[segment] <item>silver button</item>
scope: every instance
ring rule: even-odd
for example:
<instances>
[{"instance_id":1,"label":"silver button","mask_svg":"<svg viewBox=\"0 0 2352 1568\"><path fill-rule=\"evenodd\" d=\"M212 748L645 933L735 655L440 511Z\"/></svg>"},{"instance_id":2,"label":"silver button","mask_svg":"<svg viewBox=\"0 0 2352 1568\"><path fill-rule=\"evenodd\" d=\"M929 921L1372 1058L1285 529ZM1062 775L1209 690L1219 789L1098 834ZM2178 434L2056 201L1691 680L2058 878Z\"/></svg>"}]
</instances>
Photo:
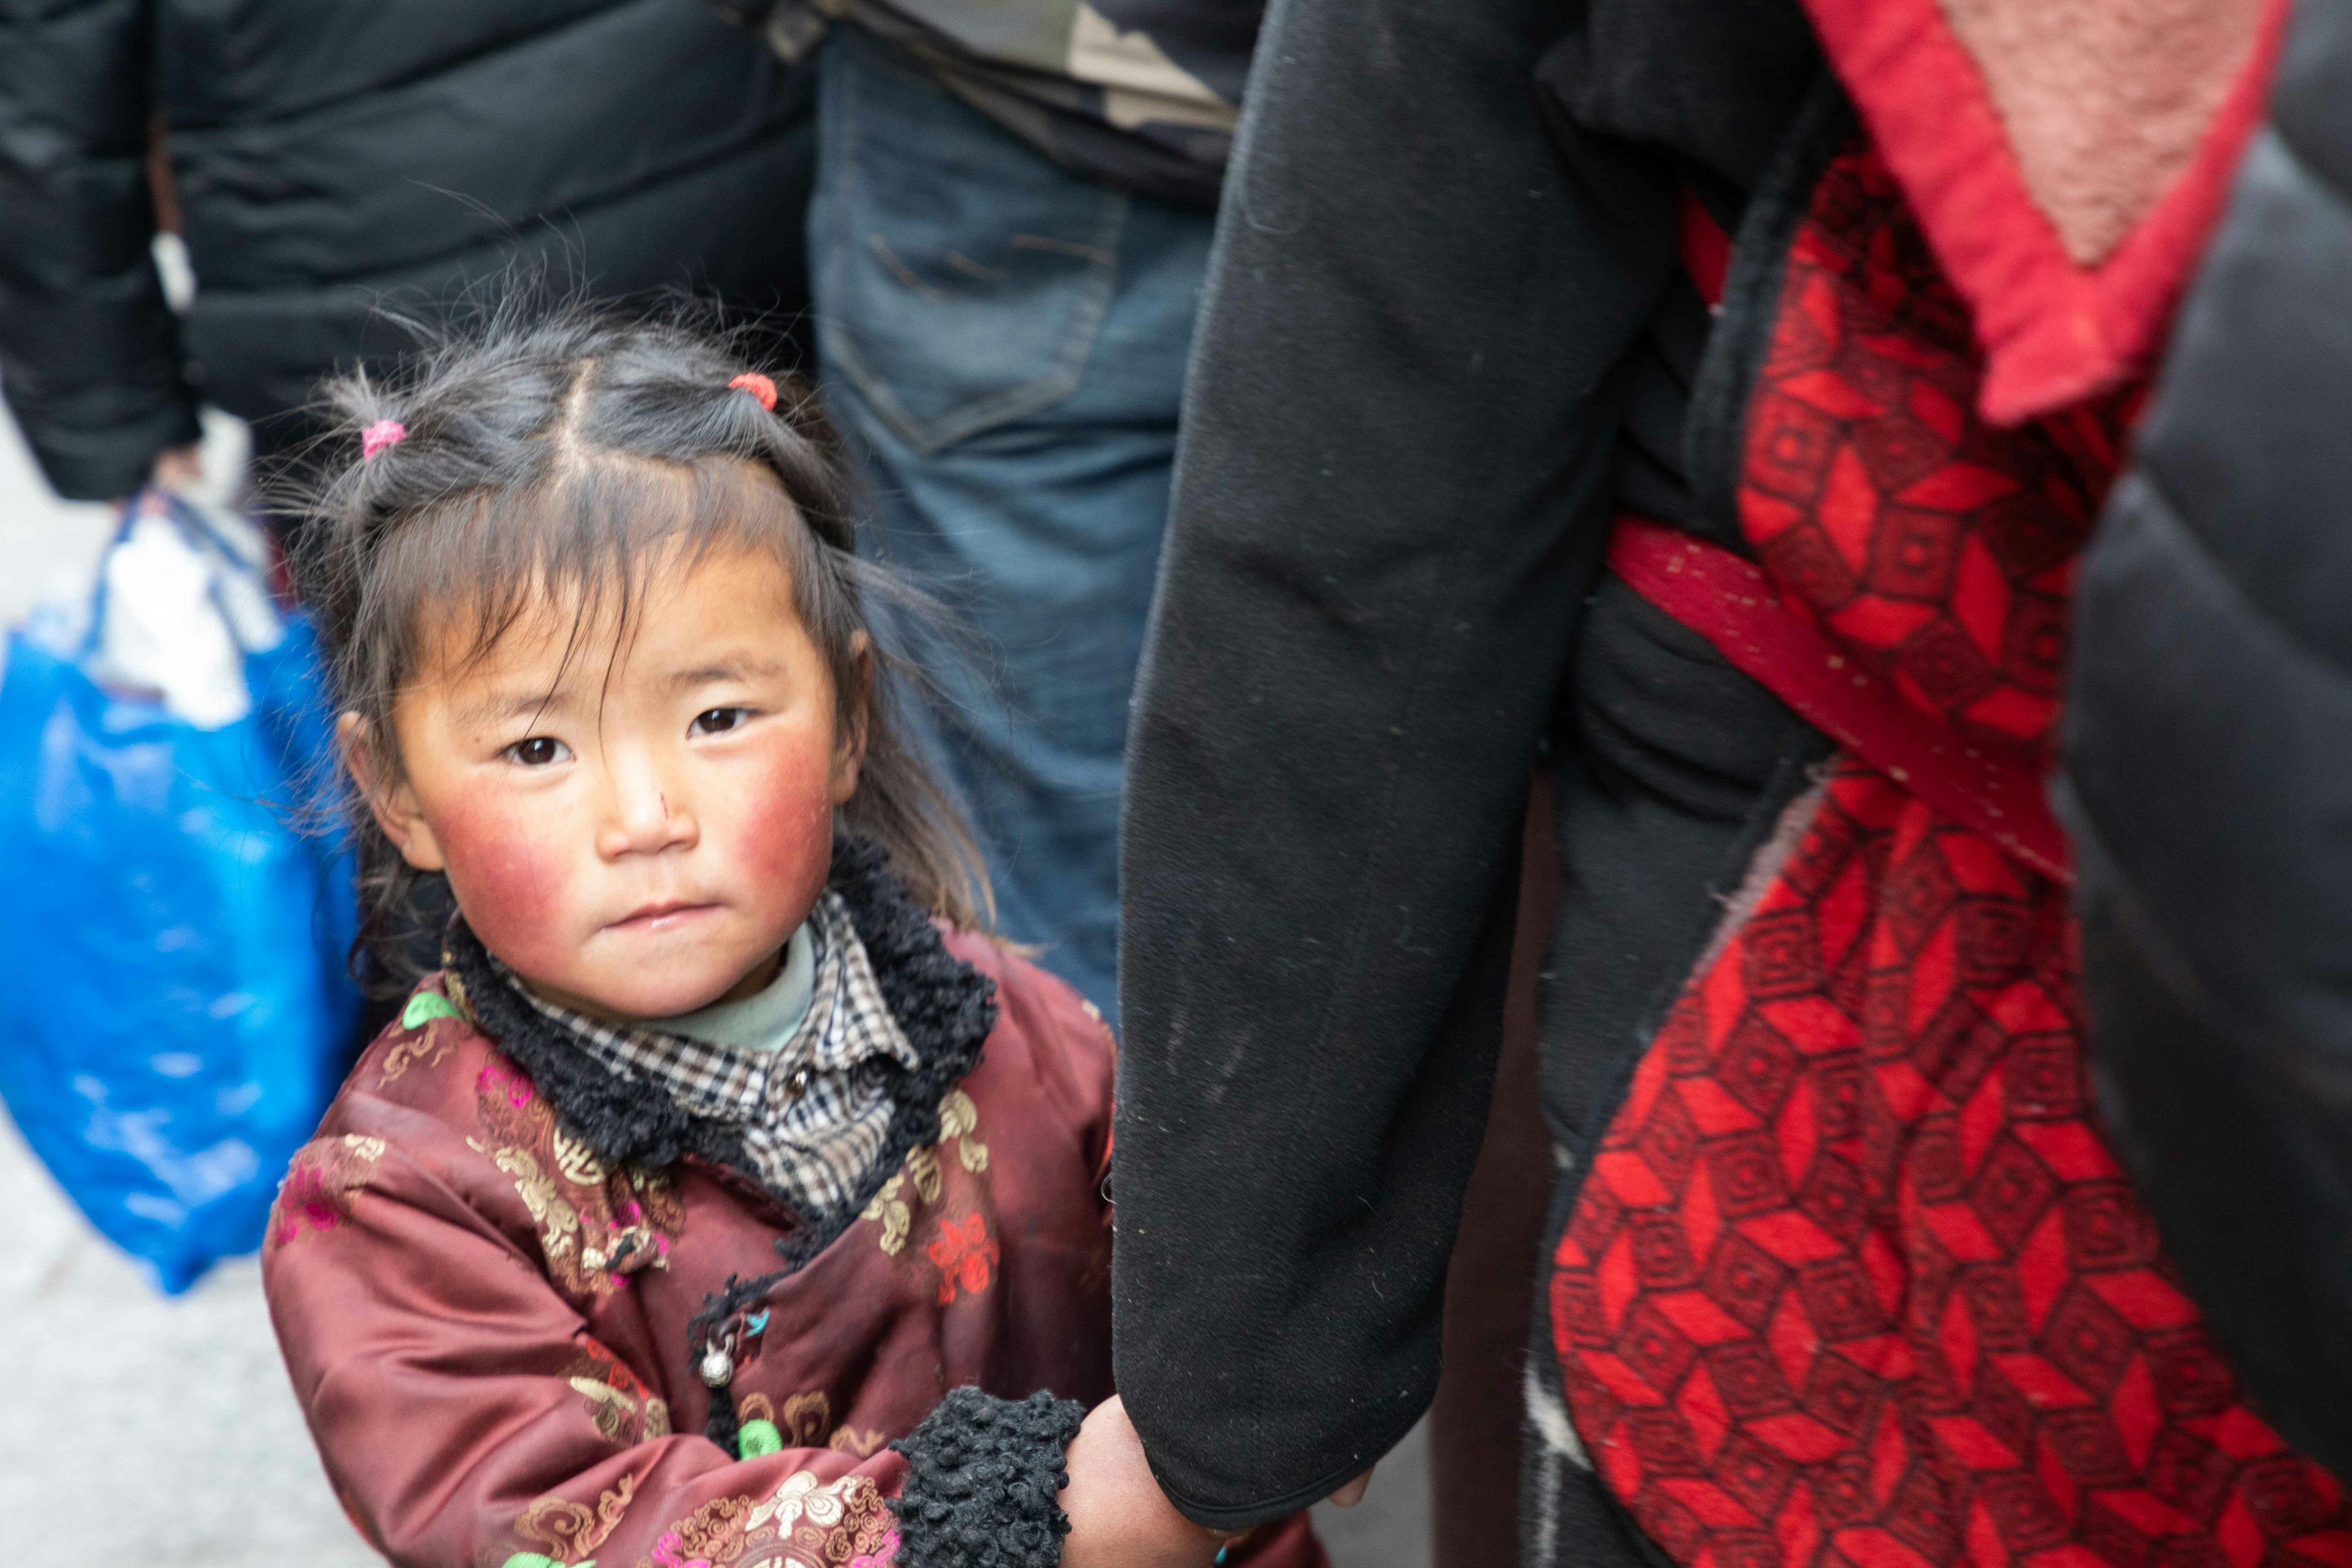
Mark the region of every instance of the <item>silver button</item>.
<instances>
[{"instance_id":1,"label":"silver button","mask_svg":"<svg viewBox=\"0 0 2352 1568\"><path fill-rule=\"evenodd\" d=\"M789 1101L797 1102L806 1093L810 1080L810 1073L806 1068L794 1069L786 1081L786 1089Z\"/></svg>"}]
</instances>

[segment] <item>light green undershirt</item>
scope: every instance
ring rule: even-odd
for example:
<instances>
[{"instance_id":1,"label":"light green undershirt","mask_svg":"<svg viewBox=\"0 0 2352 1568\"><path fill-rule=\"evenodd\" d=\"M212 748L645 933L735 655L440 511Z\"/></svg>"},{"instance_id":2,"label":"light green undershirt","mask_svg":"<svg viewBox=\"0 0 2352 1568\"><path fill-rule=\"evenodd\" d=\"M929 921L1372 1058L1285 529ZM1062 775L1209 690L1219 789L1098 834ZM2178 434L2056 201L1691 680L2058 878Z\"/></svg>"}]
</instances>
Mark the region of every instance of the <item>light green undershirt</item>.
<instances>
[{"instance_id":1,"label":"light green undershirt","mask_svg":"<svg viewBox=\"0 0 2352 1568\"><path fill-rule=\"evenodd\" d=\"M768 1053L780 1049L799 1028L812 1004L815 962L814 933L806 921L790 937L777 976L759 992L734 1001L718 1003L685 1015L646 1021L650 1028L717 1045Z\"/></svg>"}]
</instances>

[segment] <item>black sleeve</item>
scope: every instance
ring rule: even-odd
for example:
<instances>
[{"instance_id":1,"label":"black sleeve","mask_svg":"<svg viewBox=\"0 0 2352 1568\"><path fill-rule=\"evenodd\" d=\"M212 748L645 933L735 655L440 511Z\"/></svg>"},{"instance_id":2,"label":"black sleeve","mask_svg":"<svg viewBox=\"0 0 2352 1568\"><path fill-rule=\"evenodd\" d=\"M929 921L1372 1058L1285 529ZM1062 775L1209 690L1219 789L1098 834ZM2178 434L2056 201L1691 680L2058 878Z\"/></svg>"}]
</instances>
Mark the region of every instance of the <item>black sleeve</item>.
<instances>
[{"instance_id":1,"label":"black sleeve","mask_svg":"<svg viewBox=\"0 0 2352 1568\"><path fill-rule=\"evenodd\" d=\"M1492 1010L1530 765L1603 537L1621 356L1672 271L1671 201L1644 233L1599 221L1590 184L1570 184L1547 139L1530 75L1560 25L1553 0L1276 0L1261 38L1198 331L1169 534L1132 726L1123 835L1122 1073L1117 1131L1115 1297L1118 1385L1170 1497L1200 1522L1234 1529L1290 1511L1347 1480L1403 1434L1433 1394L1444 1265L1486 1109Z\"/></svg>"},{"instance_id":2,"label":"black sleeve","mask_svg":"<svg viewBox=\"0 0 2352 1568\"><path fill-rule=\"evenodd\" d=\"M155 222L143 163L149 106L144 58L153 23L143 0L0 0L0 387L52 487L68 499L100 500L126 494L144 480L158 452L195 439L194 399L181 376L175 325L149 252Z\"/></svg>"},{"instance_id":3,"label":"black sleeve","mask_svg":"<svg viewBox=\"0 0 2352 1568\"><path fill-rule=\"evenodd\" d=\"M2250 147L2227 215L2183 310L2131 471L2118 486L2084 565L2068 721L2065 801L2076 840L2087 1004L2102 1109L2183 1273L2264 1414L2299 1447L2337 1474L2352 1473L2352 452L2343 425L2352 403L2352 8L2339 0L2307 0L2297 8L2276 81L2272 121Z\"/></svg>"}]
</instances>

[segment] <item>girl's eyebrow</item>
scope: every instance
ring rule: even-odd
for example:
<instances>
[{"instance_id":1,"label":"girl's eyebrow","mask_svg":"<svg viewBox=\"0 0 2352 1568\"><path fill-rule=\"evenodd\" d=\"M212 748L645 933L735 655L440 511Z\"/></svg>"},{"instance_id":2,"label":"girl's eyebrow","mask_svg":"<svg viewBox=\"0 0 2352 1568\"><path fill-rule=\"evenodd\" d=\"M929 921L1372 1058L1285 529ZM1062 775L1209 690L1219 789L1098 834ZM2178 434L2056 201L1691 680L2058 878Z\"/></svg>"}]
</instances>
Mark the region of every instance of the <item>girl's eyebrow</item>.
<instances>
[{"instance_id":1,"label":"girl's eyebrow","mask_svg":"<svg viewBox=\"0 0 2352 1568\"><path fill-rule=\"evenodd\" d=\"M723 659L714 663L672 673L665 679L672 688L682 689L732 680L746 680L772 678L784 672L784 666L775 659L749 656Z\"/></svg>"},{"instance_id":2,"label":"girl's eyebrow","mask_svg":"<svg viewBox=\"0 0 2352 1568\"><path fill-rule=\"evenodd\" d=\"M563 688L546 689L492 692L457 710L459 721L467 725L486 726L565 710L568 706L568 693Z\"/></svg>"}]
</instances>

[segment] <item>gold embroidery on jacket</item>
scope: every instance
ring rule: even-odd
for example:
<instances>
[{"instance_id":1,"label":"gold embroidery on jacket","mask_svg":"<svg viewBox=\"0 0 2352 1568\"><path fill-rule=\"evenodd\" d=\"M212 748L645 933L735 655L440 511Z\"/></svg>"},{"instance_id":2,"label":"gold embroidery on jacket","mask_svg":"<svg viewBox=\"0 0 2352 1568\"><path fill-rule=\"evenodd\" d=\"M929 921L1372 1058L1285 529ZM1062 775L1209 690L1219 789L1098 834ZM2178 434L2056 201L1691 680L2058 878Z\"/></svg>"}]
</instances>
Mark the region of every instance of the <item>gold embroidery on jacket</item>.
<instances>
[{"instance_id":1,"label":"gold embroidery on jacket","mask_svg":"<svg viewBox=\"0 0 2352 1568\"><path fill-rule=\"evenodd\" d=\"M557 1168L567 1181L582 1186L602 1186L607 1179L608 1171L602 1160L583 1142L574 1138L560 1126L552 1129L551 1144Z\"/></svg>"},{"instance_id":2,"label":"gold embroidery on jacket","mask_svg":"<svg viewBox=\"0 0 2352 1568\"><path fill-rule=\"evenodd\" d=\"M862 1430L845 1424L834 1432L826 1447L834 1450L852 1454L861 1458L869 1458L880 1449L887 1440L887 1434L879 1430L870 1429Z\"/></svg>"},{"instance_id":3,"label":"gold embroidery on jacket","mask_svg":"<svg viewBox=\"0 0 2352 1568\"><path fill-rule=\"evenodd\" d=\"M785 1400L782 1422L777 1423L791 1447L819 1447L827 1428L831 1426L829 1397L823 1390L793 1395Z\"/></svg>"},{"instance_id":4,"label":"gold embroidery on jacket","mask_svg":"<svg viewBox=\"0 0 2352 1568\"><path fill-rule=\"evenodd\" d=\"M868 1458L887 1441L887 1434L878 1430L863 1430L845 1424L834 1426L829 1394L820 1389L787 1396L781 1416L766 1395L754 1394L740 1396L737 1405L741 1420L766 1419L774 1423L789 1447L825 1448Z\"/></svg>"},{"instance_id":5,"label":"gold embroidery on jacket","mask_svg":"<svg viewBox=\"0 0 2352 1568\"><path fill-rule=\"evenodd\" d=\"M862 1215L863 1219L878 1223L883 1229L877 1244L886 1255L896 1256L903 1249L911 1227L911 1215L908 1205L898 1196L906 1183L906 1173L902 1172L890 1177L869 1203Z\"/></svg>"},{"instance_id":6,"label":"gold embroidery on jacket","mask_svg":"<svg viewBox=\"0 0 2352 1568\"><path fill-rule=\"evenodd\" d=\"M668 1408L665 1401L655 1394L623 1361L600 1345L589 1342L562 1373L568 1384L583 1397L591 1419L606 1440L624 1447L667 1436L670 1430Z\"/></svg>"},{"instance_id":7,"label":"gold embroidery on jacket","mask_svg":"<svg viewBox=\"0 0 2352 1568\"><path fill-rule=\"evenodd\" d=\"M482 1068L476 1098L486 1139L467 1141L510 1177L540 1235L542 1255L550 1278L572 1294L607 1294L615 1288L614 1275L667 1266L669 1243L684 1226L684 1207L667 1173L608 1164L586 1143L558 1123L551 1108L518 1066L497 1055Z\"/></svg>"},{"instance_id":8,"label":"gold embroidery on jacket","mask_svg":"<svg viewBox=\"0 0 2352 1568\"><path fill-rule=\"evenodd\" d=\"M950 1091L943 1100L940 1110L941 1141L958 1140L961 1163L968 1172L978 1173L987 1169L989 1156L987 1147L972 1136L977 1127L977 1109L968 1093L959 1089Z\"/></svg>"},{"instance_id":9,"label":"gold embroidery on jacket","mask_svg":"<svg viewBox=\"0 0 2352 1568\"><path fill-rule=\"evenodd\" d=\"M592 1420L605 1439L618 1447L631 1447L638 1440L645 1428L644 1414L636 1400L608 1384L576 1376L567 1380L586 1400Z\"/></svg>"},{"instance_id":10,"label":"gold embroidery on jacket","mask_svg":"<svg viewBox=\"0 0 2352 1568\"><path fill-rule=\"evenodd\" d=\"M740 1496L725 1496L709 1500L676 1525L673 1530L677 1555L690 1561L731 1562L745 1545L745 1521L754 1510L750 1499ZM668 1543L674 1535L666 1533L663 1543Z\"/></svg>"},{"instance_id":11,"label":"gold embroidery on jacket","mask_svg":"<svg viewBox=\"0 0 2352 1568\"><path fill-rule=\"evenodd\" d=\"M977 1138L978 1107L966 1090L951 1089L940 1102L940 1143L918 1147L908 1155L903 1168L883 1184L860 1216L882 1227L877 1242L886 1255L896 1257L903 1251L912 1231L917 1202L937 1205L945 1188L939 1150L950 1141L957 1142L959 1160L964 1170L976 1175L988 1170L989 1150Z\"/></svg>"},{"instance_id":12,"label":"gold embroidery on jacket","mask_svg":"<svg viewBox=\"0 0 2352 1568\"><path fill-rule=\"evenodd\" d=\"M624 1476L616 1486L601 1494L593 1512L582 1504L551 1494L536 1500L516 1522L516 1534L543 1550L543 1554L561 1563L574 1563L601 1544L619 1524L634 1494L635 1477Z\"/></svg>"},{"instance_id":13,"label":"gold embroidery on jacket","mask_svg":"<svg viewBox=\"0 0 2352 1568\"><path fill-rule=\"evenodd\" d=\"M638 1559L637 1568L662 1568L683 1562L705 1561L716 1568L884 1568L896 1544L892 1521L877 1486L870 1478L852 1474L821 1485L813 1472L794 1471L770 1496L757 1503L740 1495L713 1500L664 1531L651 1553Z\"/></svg>"},{"instance_id":14,"label":"gold embroidery on jacket","mask_svg":"<svg viewBox=\"0 0 2352 1568\"><path fill-rule=\"evenodd\" d=\"M442 1019L436 1018L425 1024L413 1038L396 1041L385 1053L379 1075L379 1085L387 1085L399 1079L413 1064L430 1068L438 1067L455 1043L453 1029L445 1026Z\"/></svg>"}]
</instances>

